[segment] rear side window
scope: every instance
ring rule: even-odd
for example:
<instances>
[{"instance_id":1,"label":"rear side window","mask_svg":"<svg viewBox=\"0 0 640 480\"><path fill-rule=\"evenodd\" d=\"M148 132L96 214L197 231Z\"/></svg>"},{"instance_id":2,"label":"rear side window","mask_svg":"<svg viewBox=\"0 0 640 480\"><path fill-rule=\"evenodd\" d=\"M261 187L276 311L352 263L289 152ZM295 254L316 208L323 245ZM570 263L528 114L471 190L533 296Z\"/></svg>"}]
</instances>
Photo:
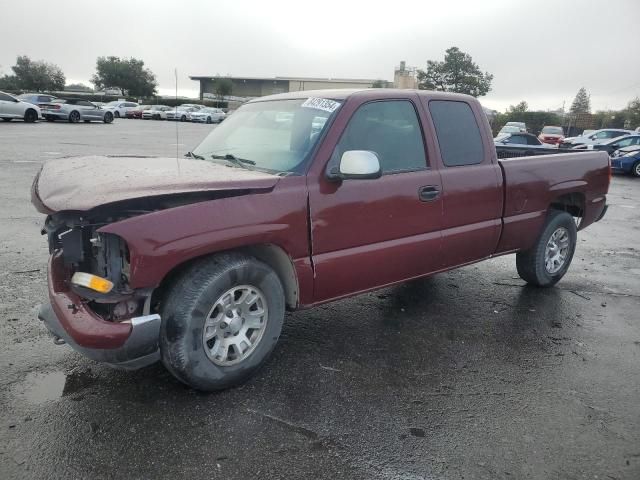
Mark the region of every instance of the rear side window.
<instances>
[{"instance_id":1,"label":"rear side window","mask_svg":"<svg viewBox=\"0 0 640 480\"><path fill-rule=\"evenodd\" d=\"M471 107L466 102L433 100L429 104L429 108L434 124L439 145L441 156L444 164L449 167L479 164L485 159L481 134Z\"/></svg>"},{"instance_id":2,"label":"rear side window","mask_svg":"<svg viewBox=\"0 0 640 480\"><path fill-rule=\"evenodd\" d=\"M512 135L509 139L507 143L512 144L521 144L525 145L527 144L527 140L524 136L520 135Z\"/></svg>"},{"instance_id":3,"label":"rear side window","mask_svg":"<svg viewBox=\"0 0 640 480\"><path fill-rule=\"evenodd\" d=\"M414 106L411 102L404 100L370 102L359 107L350 120L332 156L331 163L336 165L344 151L355 150L366 150L375 152L378 156L383 174L388 173L419 170L427 168L423 138L421 129ZM321 130L324 124L318 119L314 119L313 129Z\"/></svg>"}]
</instances>

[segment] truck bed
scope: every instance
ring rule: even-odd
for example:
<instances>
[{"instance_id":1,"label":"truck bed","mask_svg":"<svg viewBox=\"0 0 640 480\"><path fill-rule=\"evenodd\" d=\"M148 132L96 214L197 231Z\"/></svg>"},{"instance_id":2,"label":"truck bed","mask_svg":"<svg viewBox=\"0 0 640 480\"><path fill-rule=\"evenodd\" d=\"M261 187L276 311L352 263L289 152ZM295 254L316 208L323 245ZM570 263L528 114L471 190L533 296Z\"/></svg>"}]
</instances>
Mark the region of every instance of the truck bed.
<instances>
[{"instance_id":1,"label":"truck bed","mask_svg":"<svg viewBox=\"0 0 640 480\"><path fill-rule=\"evenodd\" d=\"M530 156L498 160L502 172L504 185L503 230L497 252L505 252L529 246L522 244L524 238L533 245L544 222L549 205L555 203L572 205L577 204L581 205L581 220L578 228L583 229L598 219L605 207L605 196L608 190L610 170L609 157L605 152L580 152Z\"/></svg>"}]
</instances>

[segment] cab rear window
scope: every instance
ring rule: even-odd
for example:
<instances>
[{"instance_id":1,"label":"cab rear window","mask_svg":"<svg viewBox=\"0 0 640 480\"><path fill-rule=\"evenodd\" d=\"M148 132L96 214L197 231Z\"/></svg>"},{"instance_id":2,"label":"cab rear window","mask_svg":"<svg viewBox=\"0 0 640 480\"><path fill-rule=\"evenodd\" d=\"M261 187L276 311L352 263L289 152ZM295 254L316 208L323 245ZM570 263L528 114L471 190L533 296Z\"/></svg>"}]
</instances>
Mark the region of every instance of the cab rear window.
<instances>
[{"instance_id":1,"label":"cab rear window","mask_svg":"<svg viewBox=\"0 0 640 480\"><path fill-rule=\"evenodd\" d=\"M442 160L445 166L450 167L479 164L484 160L484 152L481 134L471 107L466 102L454 101L431 100L428 105L434 124Z\"/></svg>"}]
</instances>

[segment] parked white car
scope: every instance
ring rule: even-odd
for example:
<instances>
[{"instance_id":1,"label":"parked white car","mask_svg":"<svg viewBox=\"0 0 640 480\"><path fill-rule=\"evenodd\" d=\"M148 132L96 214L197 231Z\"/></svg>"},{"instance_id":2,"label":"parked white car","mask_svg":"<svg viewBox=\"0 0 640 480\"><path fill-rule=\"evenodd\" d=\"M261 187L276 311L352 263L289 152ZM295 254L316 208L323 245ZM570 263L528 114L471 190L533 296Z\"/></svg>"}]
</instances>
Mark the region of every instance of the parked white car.
<instances>
[{"instance_id":1,"label":"parked white car","mask_svg":"<svg viewBox=\"0 0 640 480\"><path fill-rule=\"evenodd\" d=\"M21 119L29 123L35 122L42 117L41 110L37 105L19 100L11 95L0 91L0 117L3 121L8 122L14 119Z\"/></svg>"},{"instance_id":2,"label":"parked white car","mask_svg":"<svg viewBox=\"0 0 640 480\"><path fill-rule=\"evenodd\" d=\"M186 121L190 121L192 113L197 112L197 109L193 107L181 105L173 108L169 111L166 112L166 119L169 120L181 121L182 122Z\"/></svg>"},{"instance_id":3,"label":"parked white car","mask_svg":"<svg viewBox=\"0 0 640 480\"><path fill-rule=\"evenodd\" d=\"M149 109L142 112L142 119L166 120L168 111L172 110L171 107L163 105L152 105Z\"/></svg>"},{"instance_id":4,"label":"parked white car","mask_svg":"<svg viewBox=\"0 0 640 480\"><path fill-rule=\"evenodd\" d=\"M122 118L126 117L126 113L127 111L136 109L139 105L137 103L125 101L112 101L101 107L112 112L115 118Z\"/></svg>"},{"instance_id":5,"label":"parked white car","mask_svg":"<svg viewBox=\"0 0 640 480\"><path fill-rule=\"evenodd\" d=\"M201 122L210 124L213 123L220 123L226 118L226 114L219 108L214 108L206 107L191 113L191 122Z\"/></svg>"},{"instance_id":6,"label":"parked white car","mask_svg":"<svg viewBox=\"0 0 640 480\"><path fill-rule=\"evenodd\" d=\"M634 132L630 130L613 128L611 129L602 129L596 130L586 135L582 135L575 137L566 138L560 143L560 148L586 149L588 145L603 143L609 140L634 133Z\"/></svg>"}]
</instances>

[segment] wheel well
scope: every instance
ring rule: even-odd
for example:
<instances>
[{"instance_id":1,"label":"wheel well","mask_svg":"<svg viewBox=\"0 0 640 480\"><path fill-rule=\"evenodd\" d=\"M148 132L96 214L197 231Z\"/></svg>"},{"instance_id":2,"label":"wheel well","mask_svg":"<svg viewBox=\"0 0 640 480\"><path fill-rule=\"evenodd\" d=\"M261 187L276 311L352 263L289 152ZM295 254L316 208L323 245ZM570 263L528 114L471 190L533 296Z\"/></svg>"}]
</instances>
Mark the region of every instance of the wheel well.
<instances>
[{"instance_id":1,"label":"wheel well","mask_svg":"<svg viewBox=\"0 0 640 480\"><path fill-rule=\"evenodd\" d=\"M236 248L229 251L241 252L254 257L269 265L277 274L282 284L285 295L285 302L288 308L293 309L297 307L299 299L299 290L297 277L293 263L290 257L283 249L276 245L272 244L260 244ZM164 295L165 290L169 287L180 273L195 263L203 259L222 252L216 252L216 253L191 259L173 268L163 279L158 287L154 290L153 294L152 305L156 305Z\"/></svg>"},{"instance_id":2,"label":"wheel well","mask_svg":"<svg viewBox=\"0 0 640 480\"><path fill-rule=\"evenodd\" d=\"M583 216L585 204L585 199L584 194L576 192L562 195L553 200L550 206L551 209L565 211L575 217L581 218Z\"/></svg>"}]
</instances>

